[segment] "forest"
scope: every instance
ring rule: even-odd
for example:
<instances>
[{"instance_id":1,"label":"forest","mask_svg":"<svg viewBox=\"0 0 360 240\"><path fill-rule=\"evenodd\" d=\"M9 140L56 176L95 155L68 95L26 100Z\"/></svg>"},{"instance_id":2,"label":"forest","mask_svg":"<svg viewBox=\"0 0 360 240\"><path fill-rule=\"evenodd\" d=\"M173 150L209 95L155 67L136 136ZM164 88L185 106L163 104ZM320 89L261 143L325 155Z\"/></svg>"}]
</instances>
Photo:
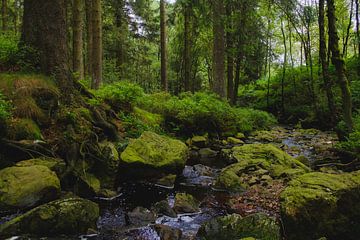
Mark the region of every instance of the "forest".
<instances>
[{"instance_id":1,"label":"forest","mask_svg":"<svg viewBox=\"0 0 360 240\"><path fill-rule=\"evenodd\" d=\"M0 239L17 240L305 240L360 240L360 29L359 0L22 0L0 0Z\"/></svg>"}]
</instances>

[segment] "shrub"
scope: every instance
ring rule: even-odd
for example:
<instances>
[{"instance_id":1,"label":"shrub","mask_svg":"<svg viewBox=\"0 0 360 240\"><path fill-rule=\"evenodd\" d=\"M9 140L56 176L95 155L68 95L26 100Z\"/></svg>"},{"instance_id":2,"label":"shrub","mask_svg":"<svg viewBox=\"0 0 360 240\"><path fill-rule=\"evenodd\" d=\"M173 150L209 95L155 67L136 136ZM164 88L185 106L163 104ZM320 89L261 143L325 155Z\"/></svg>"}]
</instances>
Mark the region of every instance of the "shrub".
<instances>
[{"instance_id":1,"label":"shrub","mask_svg":"<svg viewBox=\"0 0 360 240\"><path fill-rule=\"evenodd\" d=\"M352 133L350 133L346 139L338 144L337 145L337 149L343 152L351 153L350 154L354 156L352 157L359 158L360 156L360 116L359 114L354 117L354 128ZM342 133L346 131L346 127L344 122L343 121L338 124L338 130Z\"/></svg>"},{"instance_id":2,"label":"shrub","mask_svg":"<svg viewBox=\"0 0 360 240\"><path fill-rule=\"evenodd\" d=\"M199 92L194 94L185 93L177 97L166 94L145 95L138 104L143 108L151 112L157 113L164 116L166 128L170 131L175 131L181 134L190 135L196 133L203 133L208 132L223 135L234 134L238 131L247 132L260 128L266 128L277 121L271 115L264 112L248 109L240 109L231 107L227 102L220 99L215 94Z\"/></svg>"},{"instance_id":3,"label":"shrub","mask_svg":"<svg viewBox=\"0 0 360 240\"><path fill-rule=\"evenodd\" d=\"M131 112L134 106L138 99L142 97L144 93L143 89L137 85L127 82L121 82L105 86L96 92L96 95L110 105L114 110L118 111L122 111Z\"/></svg>"}]
</instances>

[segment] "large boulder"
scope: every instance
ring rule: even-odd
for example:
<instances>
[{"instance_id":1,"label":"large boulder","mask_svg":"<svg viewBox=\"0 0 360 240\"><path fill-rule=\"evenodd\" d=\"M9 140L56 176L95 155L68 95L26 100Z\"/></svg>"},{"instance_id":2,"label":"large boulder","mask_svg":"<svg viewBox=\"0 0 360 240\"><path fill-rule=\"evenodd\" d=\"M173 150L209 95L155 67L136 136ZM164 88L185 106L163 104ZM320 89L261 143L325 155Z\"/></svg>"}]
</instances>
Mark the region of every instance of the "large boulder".
<instances>
[{"instance_id":1,"label":"large boulder","mask_svg":"<svg viewBox=\"0 0 360 240\"><path fill-rule=\"evenodd\" d=\"M188 148L184 143L178 140L175 140L165 136L161 136L152 132L144 132L140 138L132 140L121 155L120 173L121 177L126 177L142 179L147 178L160 178L168 174L181 172L184 167L188 157Z\"/></svg>"},{"instance_id":2,"label":"large boulder","mask_svg":"<svg viewBox=\"0 0 360 240\"><path fill-rule=\"evenodd\" d=\"M252 238L260 240L278 240L282 239L280 233L280 228L275 219L266 215L267 214L259 213L242 218L240 215L235 214L216 218L202 225L199 230L197 234L198 239L203 240L226 240L245 239Z\"/></svg>"},{"instance_id":3,"label":"large boulder","mask_svg":"<svg viewBox=\"0 0 360 240\"><path fill-rule=\"evenodd\" d=\"M224 168L216 181L215 187L232 191L239 191L246 190L249 186L257 184L268 184L273 179L280 179L289 180L295 176L303 174L311 170L303 164L275 146L270 144L249 144L233 148L230 154L236 163Z\"/></svg>"},{"instance_id":4,"label":"large boulder","mask_svg":"<svg viewBox=\"0 0 360 240\"><path fill-rule=\"evenodd\" d=\"M0 171L0 209L5 209L24 208L31 207L56 199L60 194L60 182L55 172L51 171L47 166L35 165L34 166L20 167L12 167L6 168Z\"/></svg>"},{"instance_id":5,"label":"large boulder","mask_svg":"<svg viewBox=\"0 0 360 240\"><path fill-rule=\"evenodd\" d=\"M289 240L296 239L300 239L304 240L317 239L324 236L329 239L344 239L351 240L360 239L360 170L359 172L344 174L331 174L315 172L302 175L290 182L288 187L284 191L281 196L281 212L285 232Z\"/></svg>"},{"instance_id":6,"label":"large boulder","mask_svg":"<svg viewBox=\"0 0 360 240\"><path fill-rule=\"evenodd\" d=\"M96 228L96 222L99 216L99 208L97 204L85 199L75 198L68 199L64 199L51 202L33 209L24 214L17 217L1 225L0 226L0 236L7 237L22 234L29 234L39 236L50 236L69 235L86 233L89 228Z\"/></svg>"}]
</instances>

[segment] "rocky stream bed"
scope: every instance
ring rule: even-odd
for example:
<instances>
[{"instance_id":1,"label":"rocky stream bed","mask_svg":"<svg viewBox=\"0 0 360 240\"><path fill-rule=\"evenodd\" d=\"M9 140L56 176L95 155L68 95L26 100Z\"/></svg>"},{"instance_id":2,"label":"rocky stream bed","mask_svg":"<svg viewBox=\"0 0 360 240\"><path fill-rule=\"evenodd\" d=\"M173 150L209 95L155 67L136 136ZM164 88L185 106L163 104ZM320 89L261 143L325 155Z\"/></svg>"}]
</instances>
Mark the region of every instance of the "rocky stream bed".
<instances>
[{"instance_id":1,"label":"rocky stream bed","mask_svg":"<svg viewBox=\"0 0 360 240\"><path fill-rule=\"evenodd\" d=\"M88 229L86 235L70 237L39 238L14 236L8 239L94 239L161 240L192 239L231 239L236 236L245 236L237 239L310 239L286 236L283 227L293 230L291 226L279 219L286 218L292 224L296 224L297 217L291 218L292 214L297 215L295 205L299 203L292 199L291 190L287 185L306 189L306 184L312 181L309 192L316 188L316 180L333 182L327 174L335 170L323 166L327 162L340 161L332 149L337 141L336 135L331 132L321 132L317 130L305 130L288 127L276 127L269 131L259 131L250 136L239 135L223 140L209 140L205 137L198 136L186 142L190 149L190 158L180 174L172 174L162 178L155 183L148 183L148 181L122 181L116 193L111 197L97 196L90 199L100 205L100 215L96 227ZM10 215L4 213L0 221L0 233L2 224L22 213L18 212ZM314 231L320 230L319 234L326 232L322 226L314 226ZM346 186L337 186L330 189L337 193L337 188L346 190ZM310 168L320 170L326 173L310 173ZM352 185L358 175L350 175ZM308 174L315 174L311 180L304 178ZM141 167L136 167L132 171L142 171ZM338 232L329 234L329 236L338 236ZM298 176L300 180L288 182ZM298 220L306 225L308 220ZM345 229L341 234L348 234ZM323 203L330 208L331 204ZM319 237L317 232L312 235ZM346 237L343 239L356 239Z\"/></svg>"}]
</instances>

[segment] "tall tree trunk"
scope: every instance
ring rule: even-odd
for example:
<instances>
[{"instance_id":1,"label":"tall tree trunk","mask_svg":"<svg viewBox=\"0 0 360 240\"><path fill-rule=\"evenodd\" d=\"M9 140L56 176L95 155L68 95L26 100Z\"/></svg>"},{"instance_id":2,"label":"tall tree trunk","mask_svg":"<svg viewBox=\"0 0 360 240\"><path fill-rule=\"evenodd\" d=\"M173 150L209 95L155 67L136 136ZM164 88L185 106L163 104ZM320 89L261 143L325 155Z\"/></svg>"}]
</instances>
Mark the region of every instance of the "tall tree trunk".
<instances>
[{"instance_id":1,"label":"tall tree trunk","mask_svg":"<svg viewBox=\"0 0 360 240\"><path fill-rule=\"evenodd\" d=\"M222 98L226 98L225 77L225 30L223 18L224 17L225 9L224 2L221 0L212 0L213 14L213 33L214 37L213 42L213 82L212 87L214 92Z\"/></svg>"},{"instance_id":2,"label":"tall tree trunk","mask_svg":"<svg viewBox=\"0 0 360 240\"><path fill-rule=\"evenodd\" d=\"M285 97L284 93L285 83L286 72L287 60L287 48L285 31L283 21L281 18L281 30L283 39L284 55L283 70L281 84L281 111L284 116L285 114Z\"/></svg>"},{"instance_id":3,"label":"tall tree trunk","mask_svg":"<svg viewBox=\"0 0 360 240\"><path fill-rule=\"evenodd\" d=\"M83 79L84 77L84 71L83 50L83 1L81 0L74 0L73 7L73 71L78 74L78 79Z\"/></svg>"},{"instance_id":4,"label":"tall tree trunk","mask_svg":"<svg viewBox=\"0 0 360 240\"><path fill-rule=\"evenodd\" d=\"M226 6L226 14L229 18L227 21L228 25L226 35L226 39L227 45L226 43L227 53L227 93L228 99L231 103L235 103L232 98L233 98L234 94L234 60L233 51L234 53L233 44L233 32L232 34L233 27L233 23L231 18L232 14L232 7L230 2L228 2Z\"/></svg>"},{"instance_id":5,"label":"tall tree trunk","mask_svg":"<svg viewBox=\"0 0 360 240\"><path fill-rule=\"evenodd\" d=\"M241 67L242 56L240 53L236 59L235 67L235 71L234 86L232 101L232 104L236 106L238 94L238 90L240 85L240 81Z\"/></svg>"},{"instance_id":6,"label":"tall tree trunk","mask_svg":"<svg viewBox=\"0 0 360 240\"><path fill-rule=\"evenodd\" d=\"M326 93L327 97L328 106L331 117L330 121L331 121L332 124L335 123L336 115L336 109L334 101L334 98L332 90L332 83L328 68L327 53L326 41L325 32L325 0L319 0L319 31L320 45L319 49L320 53L320 56L319 56L322 68L322 74Z\"/></svg>"},{"instance_id":7,"label":"tall tree trunk","mask_svg":"<svg viewBox=\"0 0 360 240\"><path fill-rule=\"evenodd\" d=\"M63 95L66 100L70 100L69 97L73 91L73 83L70 72L68 61L67 29L66 22L66 0L54 0L50 1L46 0L25 0L24 5L23 26L22 31L21 44L26 45L38 50L40 59L40 69L44 74L54 76L58 85L62 91Z\"/></svg>"},{"instance_id":8,"label":"tall tree trunk","mask_svg":"<svg viewBox=\"0 0 360 240\"><path fill-rule=\"evenodd\" d=\"M2 0L2 30L5 31L7 30L7 23L8 11L7 0Z\"/></svg>"},{"instance_id":9,"label":"tall tree trunk","mask_svg":"<svg viewBox=\"0 0 360 240\"><path fill-rule=\"evenodd\" d=\"M352 24L353 18L353 12L354 4L354 0L351 0L350 14L349 18L349 22L347 28L345 39L343 46L343 55L346 59L347 55L348 41L350 36L350 32Z\"/></svg>"},{"instance_id":10,"label":"tall tree trunk","mask_svg":"<svg viewBox=\"0 0 360 240\"><path fill-rule=\"evenodd\" d=\"M191 52L190 54L191 48L190 44L191 40L191 32L190 28L191 14L192 8L189 2L186 2L184 8L184 85L185 91L191 91L190 83L191 77L191 61L192 63L191 56Z\"/></svg>"},{"instance_id":11,"label":"tall tree trunk","mask_svg":"<svg viewBox=\"0 0 360 240\"><path fill-rule=\"evenodd\" d=\"M356 0L356 32L357 40L357 44L358 58L360 55L360 34L359 30L360 32L359 23L359 0Z\"/></svg>"},{"instance_id":12,"label":"tall tree trunk","mask_svg":"<svg viewBox=\"0 0 360 240\"><path fill-rule=\"evenodd\" d=\"M102 27L101 4L101 0L93 0L92 13L92 23L93 41L92 56L93 60L92 69L93 73L92 74L92 88L97 89L99 88L102 81Z\"/></svg>"},{"instance_id":13,"label":"tall tree trunk","mask_svg":"<svg viewBox=\"0 0 360 240\"><path fill-rule=\"evenodd\" d=\"M93 58L92 54L93 48L93 34L92 21L93 23L92 16L92 4L93 0L87 0L85 1L86 13L86 17L87 43L86 67L86 72L88 76L92 77L93 71L92 72Z\"/></svg>"},{"instance_id":14,"label":"tall tree trunk","mask_svg":"<svg viewBox=\"0 0 360 240\"><path fill-rule=\"evenodd\" d=\"M336 12L334 0L327 0L328 6L328 12L327 10L328 15L329 35L329 47L332 53L332 63L335 65L339 85L341 89L342 95L343 113L343 117L349 132L352 131L353 127L352 110L352 103L351 94L347 78L345 72L345 64L343 59L340 53L339 46L339 39L336 26Z\"/></svg>"},{"instance_id":15,"label":"tall tree trunk","mask_svg":"<svg viewBox=\"0 0 360 240\"><path fill-rule=\"evenodd\" d=\"M125 1L123 0L119 0L114 2L115 14L115 23L117 28L116 39L116 63L117 67L121 70L123 70L122 67L125 61L125 54L126 56L125 49L125 40L127 35L128 29L128 25L125 14L124 10L125 8Z\"/></svg>"},{"instance_id":16,"label":"tall tree trunk","mask_svg":"<svg viewBox=\"0 0 360 240\"><path fill-rule=\"evenodd\" d=\"M166 6L165 0L160 0L160 19L161 45L161 86L163 91L168 91L167 67L167 38L166 19Z\"/></svg>"}]
</instances>

